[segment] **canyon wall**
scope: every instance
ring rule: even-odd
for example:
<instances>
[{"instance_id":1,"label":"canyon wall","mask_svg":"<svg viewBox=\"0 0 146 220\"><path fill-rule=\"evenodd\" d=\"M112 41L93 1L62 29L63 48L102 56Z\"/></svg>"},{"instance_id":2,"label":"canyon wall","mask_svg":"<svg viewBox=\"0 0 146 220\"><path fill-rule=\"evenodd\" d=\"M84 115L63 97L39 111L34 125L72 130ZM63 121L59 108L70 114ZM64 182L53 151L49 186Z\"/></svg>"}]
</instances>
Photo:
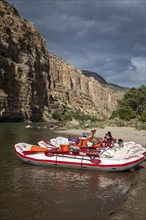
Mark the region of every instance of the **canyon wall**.
<instances>
[{"instance_id":1,"label":"canyon wall","mask_svg":"<svg viewBox=\"0 0 146 220\"><path fill-rule=\"evenodd\" d=\"M112 111L117 107L117 100L122 98L125 92L124 90L118 89L115 87L108 86L107 84L102 84L97 81L94 77L88 77L83 74L82 71L67 63L63 60L50 54L49 56L51 81L51 92L52 96L66 104L66 105L71 106L74 108L78 108L82 111L93 114L98 114L101 116L105 116Z\"/></svg>"},{"instance_id":2,"label":"canyon wall","mask_svg":"<svg viewBox=\"0 0 146 220\"><path fill-rule=\"evenodd\" d=\"M34 121L41 120L45 106L47 106L50 101L50 83L49 64L48 53L46 49L46 45L44 39L40 36L35 27L33 23L29 22L21 18L15 8L3 1L1 1L1 19L0 24L1 28L0 57L0 119L3 120L17 121L27 119Z\"/></svg>"},{"instance_id":3,"label":"canyon wall","mask_svg":"<svg viewBox=\"0 0 146 220\"><path fill-rule=\"evenodd\" d=\"M6 1L2 0L0 3L1 10L0 15L1 19L0 24L1 41L0 42L0 121L18 121L31 120L32 122L46 120L53 111L63 111L67 107L71 109L79 109L84 112L97 115L97 117L104 117L110 114L111 111L117 107L117 100L124 96L125 90L117 89L100 84L94 77L88 77L83 74L82 71L67 63L62 59L52 54L48 53L45 41L40 35L36 29L33 23L21 18L14 6L7 3Z\"/></svg>"}]
</instances>

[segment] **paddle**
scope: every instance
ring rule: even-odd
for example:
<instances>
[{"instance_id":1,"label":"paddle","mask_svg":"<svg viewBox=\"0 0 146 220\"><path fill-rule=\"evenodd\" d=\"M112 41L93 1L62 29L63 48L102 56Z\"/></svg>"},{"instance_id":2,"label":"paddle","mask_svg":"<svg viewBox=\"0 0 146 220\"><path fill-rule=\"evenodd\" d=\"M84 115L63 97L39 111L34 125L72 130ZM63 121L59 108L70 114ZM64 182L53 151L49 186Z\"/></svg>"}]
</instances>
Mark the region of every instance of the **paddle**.
<instances>
[{"instance_id":1,"label":"paddle","mask_svg":"<svg viewBox=\"0 0 146 220\"><path fill-rule=\"evenodd\" d=\"M105 152L110 149L110 147L106 147L106 149L105 149L101 152L99 152L99 156L103 154ZM102 148L101 147L101 149L102 149Z\"/></svg>"}]
</instances>

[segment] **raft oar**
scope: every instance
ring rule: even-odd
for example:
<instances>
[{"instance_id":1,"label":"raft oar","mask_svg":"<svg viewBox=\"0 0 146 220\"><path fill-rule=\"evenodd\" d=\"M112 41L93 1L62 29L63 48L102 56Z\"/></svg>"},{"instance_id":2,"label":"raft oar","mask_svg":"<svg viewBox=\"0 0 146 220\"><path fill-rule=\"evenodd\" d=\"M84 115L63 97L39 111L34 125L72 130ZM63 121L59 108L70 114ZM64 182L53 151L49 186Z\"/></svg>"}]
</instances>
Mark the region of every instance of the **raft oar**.
<instances>
[{"instance_id":1,"label":"raft oar","mask_svg":"<svg viewBox=\"0 0 146 220\"><path fill-rule=\"evenodd\" d=\"M50 149L52 150L43 150L45 151L39 150L41 151L37 150L39 151L29 150L21 152L25 155L28 155L40 153L45 153L46 155L46 156L50 154L48 153L57 154L65 154L68 152L53 150L55 149Z\"/></svg>"},{"instance_id":2,"label":"raft oar","mask_svg":"<svg viewBox=\"0 0 146 220\"><path fill-rule=\"evenodd\" d=\"M32 155L31 154L44 153L49 151L35 151L28 150L21 152L25 155L30 155L28 154Z\"/></svg>"}]
</instances>

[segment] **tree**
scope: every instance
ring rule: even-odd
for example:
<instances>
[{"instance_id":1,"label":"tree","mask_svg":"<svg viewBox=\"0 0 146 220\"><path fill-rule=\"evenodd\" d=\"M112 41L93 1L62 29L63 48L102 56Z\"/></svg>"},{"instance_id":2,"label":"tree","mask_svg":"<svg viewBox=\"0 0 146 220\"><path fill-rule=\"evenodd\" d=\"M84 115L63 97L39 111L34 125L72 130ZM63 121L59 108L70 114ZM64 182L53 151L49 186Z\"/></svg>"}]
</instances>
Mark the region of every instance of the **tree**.
<instances>
[{"instance_id":1,"label":"tree","mask_svg":"<svg viewBox=\"0 0 146 220\"><path fill-rule=\"evenodd\" d=\"M143 85L138 88L139 89L133 88L131 89L125 94L123 99L118 101L118 109L114 111L113 112L111 118L113 118L118 117L122 119L129 120L136 117L140 119L138 120L144 121L146 116L145 117L146 107L146 86Z\"/></svg>"}]
</instances>

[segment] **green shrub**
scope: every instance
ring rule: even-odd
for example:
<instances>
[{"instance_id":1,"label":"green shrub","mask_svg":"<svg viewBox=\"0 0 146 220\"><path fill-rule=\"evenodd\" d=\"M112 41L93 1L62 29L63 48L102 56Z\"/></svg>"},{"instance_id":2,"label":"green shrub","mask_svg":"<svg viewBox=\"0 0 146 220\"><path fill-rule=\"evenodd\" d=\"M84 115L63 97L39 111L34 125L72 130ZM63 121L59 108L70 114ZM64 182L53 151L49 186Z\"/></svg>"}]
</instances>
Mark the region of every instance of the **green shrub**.
<instances>
[{"instance_id":1,"label":"green shrub","mask_svg":"<svg viewBox=\"0 0 146 220\"><path fill-rule=\"evenodd\" d=\"M64 114L62 119L66 121L71 121L72 120L72 116L71 115L66 113L65 116Z\"/></svg>"},{"instance_id":2,"label":"green shrub","mask_svg":"<svg viewBox=\"0 0 146 220\"><path fill-rule=\"evenodd\" d=\"M145 122L146 122L146 111L145 111L141 114L140 119L140 121Z\"/></svg>"},{"instance_id":3,"label":"green shrub","mask_svg":"<svg viewBox=\"0 0 146 220\"><path fill-rule=\"evenodd\" d=\"M119 112L121 110L118 109L116 110L114 110L111 115L110 119L113 119L117 117L119 118L120 117Z\"/></svg>"},{"instance_id":4,"label":"green shrub","mask_svg":"<svg viewBox=\"0 0 146 220\"><path fill-rule=\"evenodd\" d=\"M139 130L146 130L146 124L144 125L138 125L136 128Z\"/></svg>"},{"instance_id":5,"label":"green shrub","mask_svg":"<svg viewBox=\"0 0 146 220\"><path fill-rule=\"evenodd\" d=\"M142 121L145 122L146 120L146 115L145 111L146 107L146 86L143 85L138 88L139 89L134 88L130 89L126 94L125 92L124 98L118 101L118 109L112 112L111 119L116 118L114 117L118 117L121 119L126 120L130 120L137 117L138 118Z\"/></svg>"},{"instance_id":6,"label":"green shrub","mask_svg":"<svg viewBox=\"0 0 146 220\"><path fill-rule=\"evenodd\" d=\"M54 120L62 121L62 118L60 113L56 112L55 111L52 115L52 118L56 119Z\"/></svg>"},{"instance_id":7,"label":"green shrub","mask_svg":"<svg viewBox=\"0 0 146 220\"><path fill-rule=\"evenodd\" d=\"M119 115L121 119L126 120L130 120L136 117L135 113L134 112L131 108L126 108L128 109L123 109L119 111Z\"/></svg>"}]
</instances>

